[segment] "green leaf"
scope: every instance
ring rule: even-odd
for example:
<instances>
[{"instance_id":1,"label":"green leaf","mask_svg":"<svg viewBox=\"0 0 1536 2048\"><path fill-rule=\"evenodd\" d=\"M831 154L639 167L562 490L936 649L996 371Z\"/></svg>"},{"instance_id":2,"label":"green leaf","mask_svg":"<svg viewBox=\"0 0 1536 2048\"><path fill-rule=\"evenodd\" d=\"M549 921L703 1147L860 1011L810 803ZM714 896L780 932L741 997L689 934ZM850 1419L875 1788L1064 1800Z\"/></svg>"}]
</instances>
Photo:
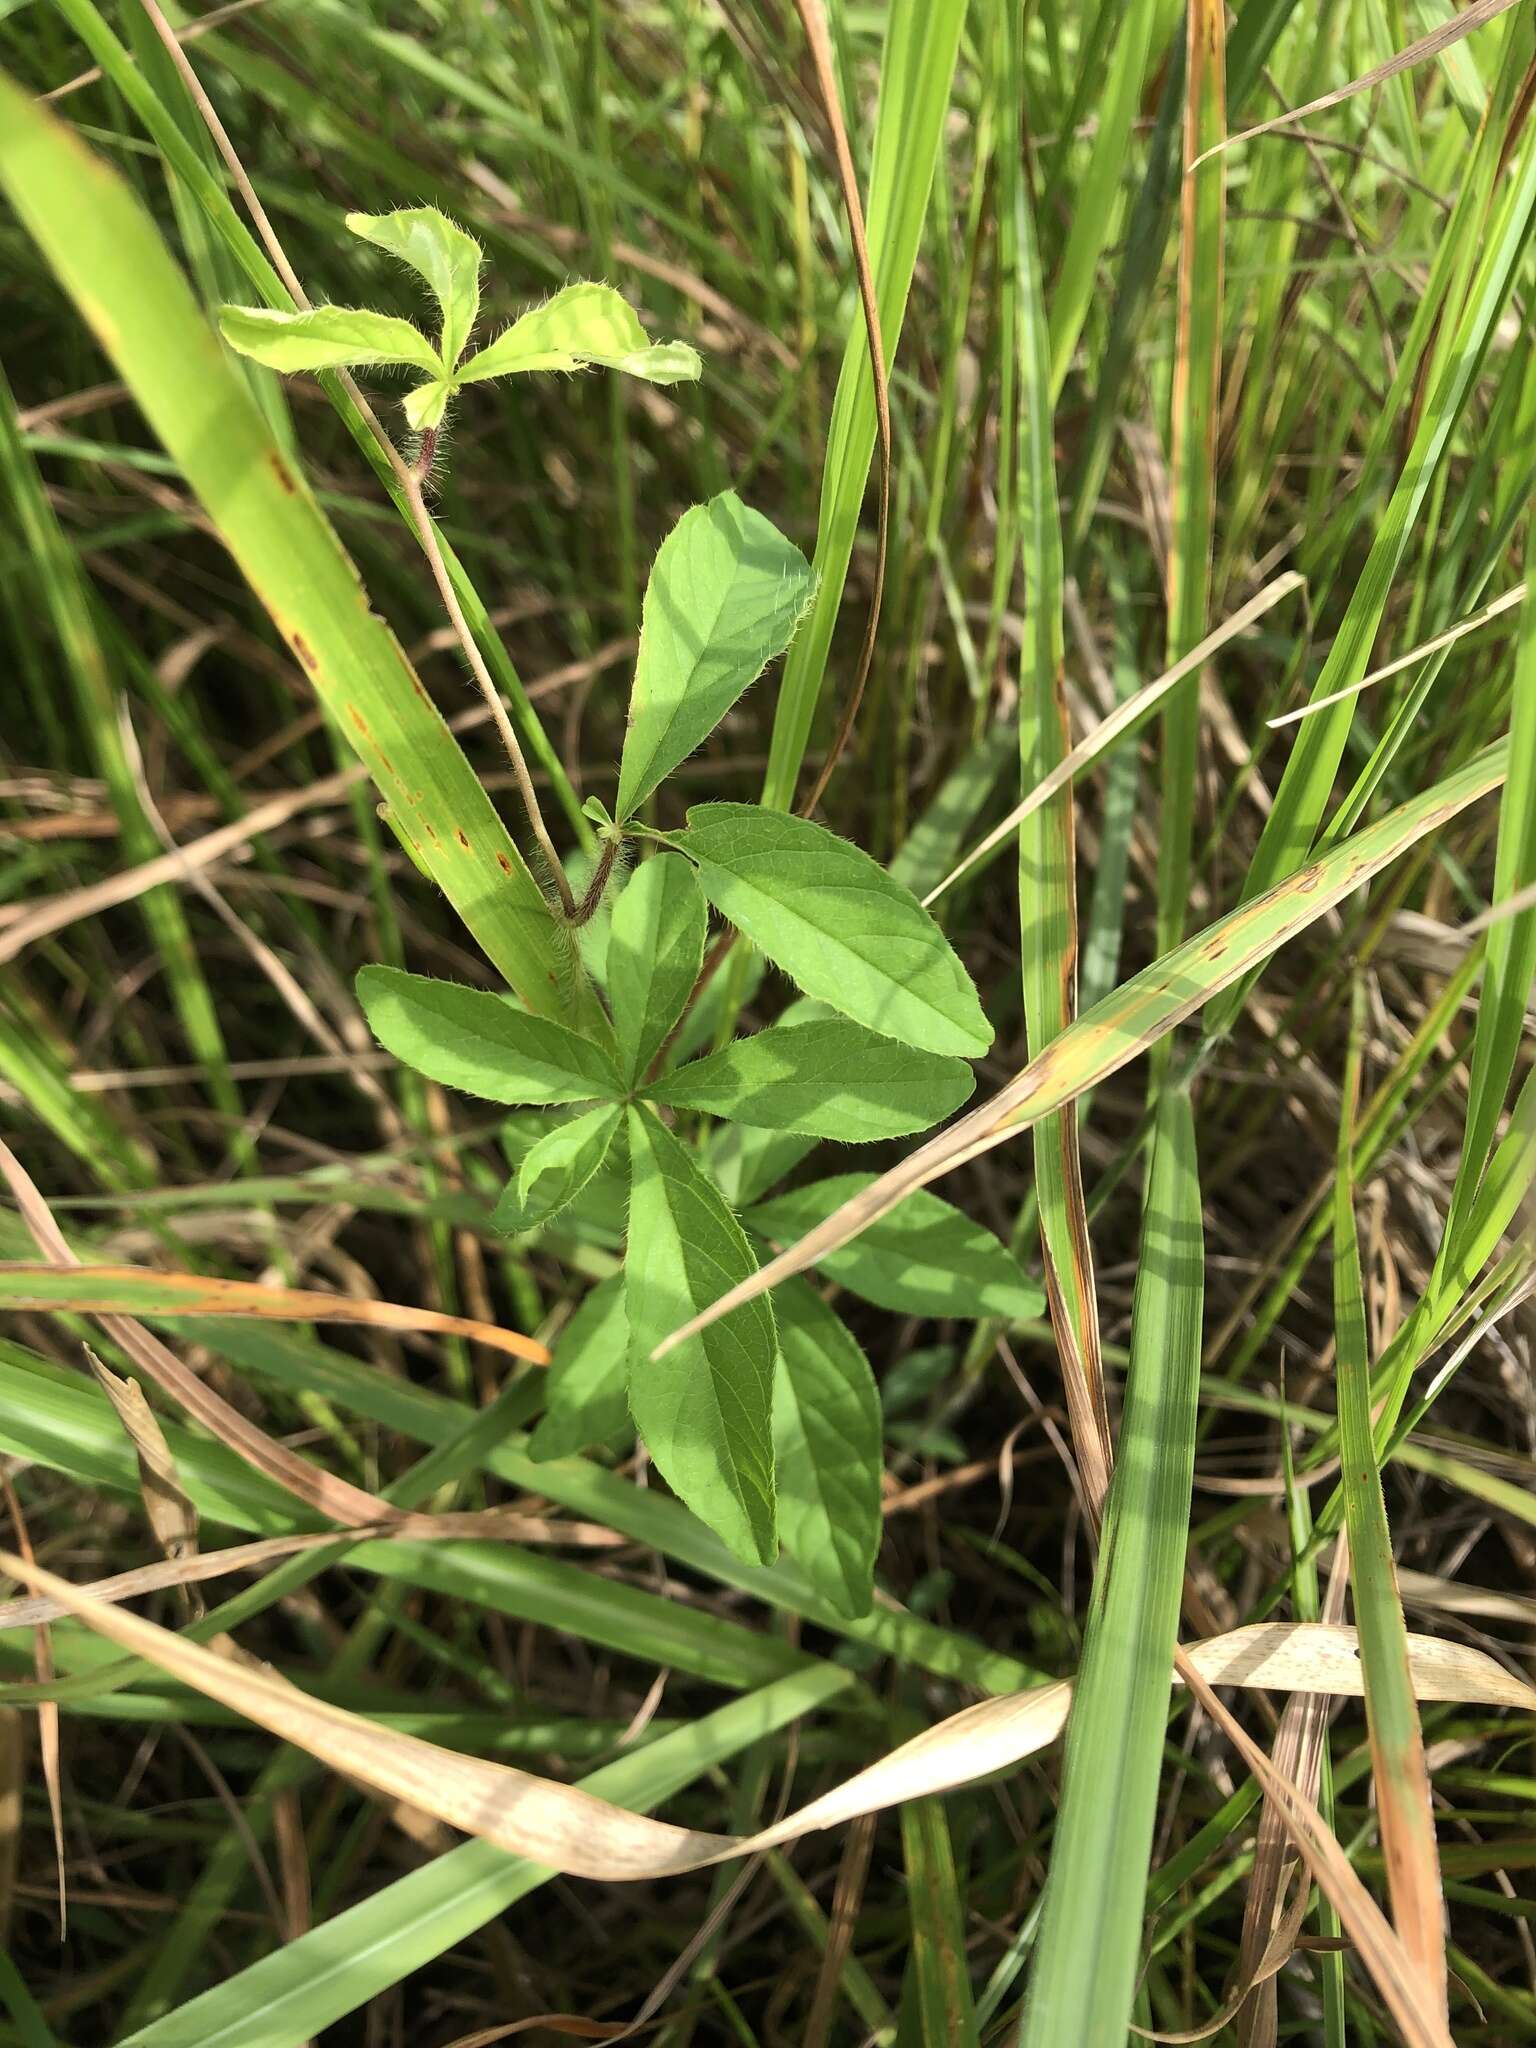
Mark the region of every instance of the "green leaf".
<instances>
[{"instance_id":1,"label":"green leaf","mask_svg":"<svg viewBox=\"0 0 1536 2048\"><path fill-rule=\"evenodd\" d=\"M1064 1780L1019 2048L1059 2048L1062 2043L1124 2043L1132 2016L1186 1556L1199 1389L1204 1260L1194 1124L1187 1093L1167 1088L1158 1101L1132 1315L1131 1353L1119 1445L1067 1740Z\"/></svg>"},{"instance_id":2,"label":"green leaf","mask_svg":"<svg viewBox=\"0 0 1536 2048\"><path fill-rule=\"evenodd\" d=\"M545 1221L566 1207L603 1167L622 1117L619 1108L607 1103L547 1131L527 1152L492 1213L493 1227L516 1235Z\"/></svg>"},{"instance_id":3,"label":"green leaf","mask_svg":"<svg viewBox=\"0 0 1536 2048\"><path fill-rule=\"evenodd\" d=\"M812 821L743 804L717 803L691 808L686 830L670 841L696 862L706 896L768 957L809 994L878 1033L933 1052L979 1058L994 1038L969 976L931 915L866 853Z\"/></svg>"},{"instance_id":4,"label":"green leaf","mask_svg":"<svg viewBox=\"0 0 1536 2048\"><path fill-rule=\"evenodd\" d=\"M647 860L634 873L615 903L609 932L606 971L621 1067L630 1081L640 1080L680 1015L701 969L708 911L693 868L684 860L663 855Z\"/></svg>"},{"instance_id":5,"label":"green leaf","mask_svg":"<svg viewBox=\"0 0 1536 2048\"><path fill-rule=\"evenodd\" d=\"M602 1049L558 1023L522 1012L494 994L384 966L369 966L357 976L357 993L378 1042L402 1061L436 1081L492 1101L519 1104L563 1103L623 1094L618 1072Z\"/></svg>"},{"instance_id":6,"label":"green leaf","mask_svg":"<svg viewBox=\"0 0 1536 2048\"><path fill-rule=\"evenodd\" d=\"M751 1563L770 1563L776 1551L771 1411L776 1348L774 1321L766 1300L726 1317L658 1362L649 1355L661 1340L726 1286L756 1271L751 1246L733 1214L678 1141L647 1111L632 1107L629 1113L632 1192L625 1276L630 1339L630 1406L656 1465L677 1494L738 1556Z\"/></svg>"},{"instance_id":7,"label":"green leaf","mask_svg":"<svg viewBox=\"0 0 1536 2048\"><path fill-rule=\"evenodd\" d=\"M912 1049L841 1018L768 1027L666 1077L648 1091L652 1099L749 1124L853 1142L865 1142L910 1134L943 1119L971 1095L975 1077L966 1062Z\"/></svg>"},{"instance_id":8,"label":"green leaf","mask_svg":"<svg viewBox=\"0 0 1536 2048\"><path fill-rule=\"evenodd\" d=\"M622 1273L616 1273L591 1290L555 1343L549 1372L546 1410L526 1447L536 1462L574 1456L594 1446L621 1449L633 1435L628 1396L628 1334Z\"/></svg>"},{"instance_id":9,"label":"green leaf","mask_svg":"<svg viewBox=\"0 0 1536 2048\"><path fill-rule=\"evenodd\" d=\"M825 1276L881 1307L921 1316L1021 1320L1037 1317L1045 1305L1041 1290L1024 1274L1013 1254L989 1231L928 1190L916 1190L856 1238L817 1262ZM873 1174L851 1173L811 1183L753 1207L743 1219L755 1233L782 1242L796 1240L874 1182Z\"/></svg>"},{"instance_id":10,"label":"green leaf","mask_svg":"<svg viewBox=\"0 0 1536 2048\"><path fill-rule=\"evenodd\" d=\"M409 364L435 374L441 367L427 338L408 321L366 310L324 306L298 312L227 306L220 310L219 327L225 341L238 352L282 373L346 366Z\"/></svg>"},{"instance_id":11,"label":"green leaf","mask_svg":"<svg viewBox=\"0 0 1536 2048\"><path fill-rule=\"evenodd\" d=\"M461 365L458 382L480 381L508 374L538 371L575 371L592 365L613 368L657 384L697 380L703 367L698 353L684 343L650 345L635 312L623 296L607 285L589 282L567 286L542 305L525 314L490 345Z\"/></svg>"},{"instance_id":12,"label":"green leaf","mask_svg":"<svg viewBox=\"0 0 1536 2048\"><path fill-rule=\"evenodd\" d=\"M478 243L433 207L423 207L376 215L349 212L344 223L351 232L405 262L426 280L438 301L442 317L440 347L442 366L453 368L474 325L479 305L479 277L483 254Z\"/></svg>"},{"instance_id":13,"label":"green leaf","mask_svg":"<svg viewBox=\"0 0 1536 2048\"><path fill-rule=\"evenodd\" d=\"M786 648L811 590L811 573L801 553L767 520L728 491L685 513L658 550L647 588L617 800L619 817L629 818L666 776L701 743L769 662Z\"/></svg>"},{"instance_id":14,"label":"green leaf","mask_svg":"<svg viewBox=\"0 0 1536 2048\"><path fill-rule=\"evenodd\" d=\"M736 1124L718 1126L710 1135L706 1148L710 1174L732 1206L739 1210L760 1199L816 1147L816 1138Z\"/></svg>"},{"instance_id":15,"label":"green leaf","mask_svg":"<svg viewBox=\"0 0 1536 2048\"><path fill-rule=\"evenodd\" d=\"M870 1367L859 1345L838 1316L806 1282L795 1279L775 1297L780 1349L775 1381L773 1419L780 1528L785 1545L820 1594L840 1613L857 1619L872 1605L874 1563L881 1537L882 1418L879 1397Z\"/></svg>"},{"instance_id":16,"label":"green leaf","mask_svg":"<svg viewBox=\"0 0 1536 2048\"><path fill-rule=\"evenodd\" d=\"M407 394L401 404L409 425L417 432L424 432L440 424L445 413L453 386L439 377L417 387Z\"/></svg>"}]
</instances>

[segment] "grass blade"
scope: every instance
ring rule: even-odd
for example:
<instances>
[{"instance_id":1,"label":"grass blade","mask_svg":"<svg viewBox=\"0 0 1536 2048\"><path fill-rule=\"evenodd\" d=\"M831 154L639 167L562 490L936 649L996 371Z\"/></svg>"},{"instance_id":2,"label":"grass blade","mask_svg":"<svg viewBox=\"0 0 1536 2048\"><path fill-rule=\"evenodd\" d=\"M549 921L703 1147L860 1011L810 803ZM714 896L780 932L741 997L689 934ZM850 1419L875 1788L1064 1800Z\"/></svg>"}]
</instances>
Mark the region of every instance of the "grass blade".
<instances>
[{"instance_id":1,"label":"grass blade","mask_svg":"<svg viewBox=\"0 0 1536 2048\"><path fill-rule=\"evenodd\" d=\"M1187 1092L1169 1089L1161 1097L1148 1175L1123 1419L1068 1740L1062 1792L1019 2048L1123 2048L1131 2018L1188 1536L1199 1385L1204 1254L1193 1114Z\"/></svg>"},{"instance_id":2,"label":"grass blade","mask_svg":"<svg viewBox=\"0 0 1536 2048\"><path fill-rule=\"evenodd\" d=\"M1216 436L1220 405L1225 207L1223 164L1197 164L1225 129L1225 0L1192 0L1187 13L1185 146L1173 391L1167 661L1170 668L1206 635L1208 623L1215 499ZM1189 893L1199 740L1201 679L1198 672L1179 685L1164 711L1158 877L1158 948L1164 951L1182 938Z\"/></svg>"},{"instance_id":3,"label":"grass blade","mask_svg":"<svg viewBox=\"0 0 1536 2048\"><path fill-rule=\"evenodd\" d=\"M277 447L244 382L235 374L150 218L121 178L11 81L0 76L0 188L4 189L195 491L331 715L369 767L399 827L504 977L530 1008L548 1015L568 1006L573 963L526 865L388 627L369 607L351 562L310 491Z\"/></svg>"},{"instance_id":4,"label":"grass blade","mask_svg":"<svg viewBox=\"0 0 1536 2048\"><path fill-rule=\"evenodd\" d=\"M1447 2018L1444 1909L1430 1789L1418 1709L1409 1675L1404 1621L1372 1428L1370 1363L1354 1201L1352 1124L1357 1095L1364 1018L1363 987L1357 984L1333 1206L1333 1256L1340 1455L1355 1618L1359 1630L1372 1763L1393 1922L1440 2018Z\"/></svg>"},{"instance_id":5,"label":"grass blade","mask_svg":"<svg viewBox=\"0 0 1536 2048\"><path fill-rule=\"evenodd\" d=\"M1021 784L1036 790L1071 752L1063 669L1063 557L1056 490L1049 348L1033 214L1026 182L1019 122L1024 88L1021 11L1007 0L1000 11L1003 59L999 67L999 225L1003 269L1002 348L1017 359L1016 490L1026 593L1026 636L1020 675L1019 736ZM1035 1183L1045 1272L1075 1453L1092 1514L1102 1512L1112 1455L1075 1105L1069 1104L1039 1122L1034 1133ZM1078 940L1074 796L1069 782L1050 801L1021 820L1018 830L1018 883L1023 993L1029 1053L1036 1058L1072 1021L1075 1009Z\"/></svg>"},{"instance_id":6,"label":"grass blade","mask_svg":"<svg viewBox=\"0 0 1536 2048\"><path fill-rule=\"evenodd\" d=\"M667 1339L663 1350L848 1242L916 1189L1017 1135L1137 1057L1412 846L1504 780L1508 748L1501 742L1460 771L1330 851L1257 899L1243 905L1128 980L1079 1019L1006 1087L913 1153L800 1240Z\"/></svg>"},{"instance_id":7,"label":"grass blade","mask_svg":"<svg viewBox=\"0 0 1536 2048\"><path fill-rule=\"evenodd\" d=\"M894 0L887 25L870 180L867 233L886 365L895 360L949 98L965 7L964 0ZM845 585L876 436L876 407L868 341L861 321L849 333L828 433L813 571L817 582L814 600L791 648L782 676L762 801L781 810L790 806L819 700L833 629Z\"/></svg>"}]
</instances>

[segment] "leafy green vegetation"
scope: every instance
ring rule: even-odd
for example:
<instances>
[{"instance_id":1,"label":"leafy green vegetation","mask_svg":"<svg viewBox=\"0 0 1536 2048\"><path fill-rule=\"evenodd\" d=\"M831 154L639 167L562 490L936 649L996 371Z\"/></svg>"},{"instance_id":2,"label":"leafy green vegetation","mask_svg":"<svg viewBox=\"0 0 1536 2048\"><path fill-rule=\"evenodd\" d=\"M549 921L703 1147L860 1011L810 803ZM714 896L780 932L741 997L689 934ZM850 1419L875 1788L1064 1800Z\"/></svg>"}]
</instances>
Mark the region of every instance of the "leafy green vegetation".
<instances>
[{"instance_id":1,"label":"leafy green vegetation","mask_svg":"<svg viewBox=\"0 0 1536 2048\"><path fill-rule=\"evenodd\" d=\"M0 2048L482 2048L511 2037L1120 2048L1139 2038L1499 2045L1536 2035L1529 1873L1536 1241L1535 0L1428 6L795 0L381 7L376 0L0 0L0 631L10 683L0 782Z\"/></svg>"}]
</instances>

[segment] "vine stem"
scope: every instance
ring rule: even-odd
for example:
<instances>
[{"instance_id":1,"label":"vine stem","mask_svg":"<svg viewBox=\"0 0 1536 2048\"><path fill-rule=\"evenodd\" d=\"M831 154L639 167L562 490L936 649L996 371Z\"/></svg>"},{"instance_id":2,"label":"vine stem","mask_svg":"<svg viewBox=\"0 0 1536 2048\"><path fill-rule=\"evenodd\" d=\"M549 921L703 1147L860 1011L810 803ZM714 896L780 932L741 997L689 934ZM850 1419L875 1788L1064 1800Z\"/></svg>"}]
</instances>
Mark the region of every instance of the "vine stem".
<instances>
[{"instance_id":1,"label":"vine stem","mask_svg":"<svg viewBox=\"0 0 1536 2048\"><path fill-rule=\"evenodd\" d=\"M454 590L423 488L437 442L435 429L424 435L420 468L407 463L348 370L339 369L338 380L368 426L393 471L443 605L465 659L487 705L509 759L528 824L545 859L566 921L572 921L578 906L543 817L534 784L504 700L491 675ZM216 109L157 0L140 0L144 13L167 50L223 160L272 263L299 309L312 311L312 303L290 261Z\"/></svg>"}]
</instances>

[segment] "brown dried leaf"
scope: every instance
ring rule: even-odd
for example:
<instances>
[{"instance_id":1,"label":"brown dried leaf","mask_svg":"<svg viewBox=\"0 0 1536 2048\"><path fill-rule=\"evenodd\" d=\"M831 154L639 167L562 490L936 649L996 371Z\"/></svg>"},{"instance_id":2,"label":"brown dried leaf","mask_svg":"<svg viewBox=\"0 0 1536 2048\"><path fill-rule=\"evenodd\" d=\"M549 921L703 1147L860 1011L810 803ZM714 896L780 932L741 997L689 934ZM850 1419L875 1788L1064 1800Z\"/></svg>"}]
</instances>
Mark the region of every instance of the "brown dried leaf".
<instances>
[{"instance_id":1,"label":"brown dried leaf","mask_svg":"<svg viewBox=\"0 0 1536 2048\"><path fill-rule=\"evenodd\" d=\"M1065 1725L1072 1695L1070 1680L980 1703L929 1729L813 1802L755 1835L743 1838L702 1833L635 1814L592 1795L504 1764L458 1754L310 1697L272 1671L237 1663L87 1594L33 1563L0 1555L0 1569L55 1600L105 1637L363 1784L507 1850L568 1873L612 1882L671 1876L763 1850L913 1799L953 1789L1013 1766L1054 1739ZM1359 1692L1358 1654L1352 1630L1282 1623L1241 1630L1179 1652L1180 1667L1207 1697L1210 1683L1259 1683L1327 1690L1322 1674L1339 1674L1343 1691ZM1517 1686L1490 1659L1453 1644L1430 1644L1424 1663L1433 1696L1490 1698L1480 1687L1491 1672L1502 1704L1512 1682L1525 1709L1536 1709L1536 1689ZM1445 2048L1440 2037L1420 2034L1413 2048ZM1283 1785L1257 1750L1265 1781ZM1350 1882L1362 1889L1345 1859Z\"/></svg>"},{"instance_id":2,"label":"brown dried leaf","mask_svg":"<svg viewBox=\"0 0 1536 2048\"><path fill-rule=\"evenodd\" d=\"M153 1534L167 1560L180 1561L196 1554L199 1521L196 1508L180 1483L179 1474L164 1433L138 1382L115 1375L88 1345L85 1352L94 1376L105 1392L135 1448L139 1468L141 1494ZM181 1581L183 1597L189 1613L201 1612L201 1600L187 1591L187 1582Z\"/></svg>"}]
</instances>

